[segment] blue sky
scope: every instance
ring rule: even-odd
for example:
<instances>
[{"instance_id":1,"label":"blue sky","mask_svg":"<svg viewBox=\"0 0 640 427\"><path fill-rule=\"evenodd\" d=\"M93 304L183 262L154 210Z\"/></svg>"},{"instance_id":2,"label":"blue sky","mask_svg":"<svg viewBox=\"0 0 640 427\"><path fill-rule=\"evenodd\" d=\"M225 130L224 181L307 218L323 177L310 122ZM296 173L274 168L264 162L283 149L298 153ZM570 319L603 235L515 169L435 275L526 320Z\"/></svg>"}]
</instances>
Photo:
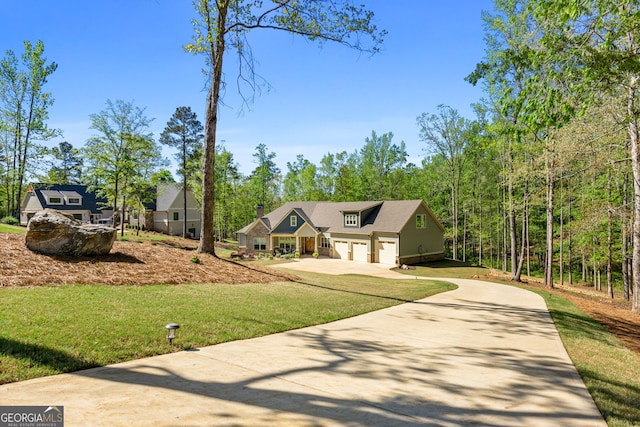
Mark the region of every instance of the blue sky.
<instances>
[{"instance_id":1,"label":"blue sky","mask_svg":"<svg viewBox=\"0 0 640 427\"><path fill-rule=\"evenodd\" d=\"M425 155L416 124L417 115L435 112L438 104L450 105L467 118L474 118L470 105L482 97L481 89L462 80L484 56L484 44L481 11L493 9L490 0L360 0L376 14L376 24L388 32L382 52L373 56L364 55L345 47L327 44L320 48L315 44L287 34L265 30L255 31L249 38L258 65L257 71L271 86L262 90L248 110L240 112L241 103L235 89L235 71L231 57L226 63L227 89L218 124L218 138L233 153L242 173L249 174L256 166L252 156L257 145L263 143L276 155L275 161L284 174L287 170L286 163L293 162L299 153L317 165L324 154L359 150L373 130L379 134L393 131L395 143L405 142L411 161L419 163ZM103 110L107 99L132 101L154 119L152 130L157 139L177 106L190 106L204 123L205 99L204 59L184 52L182 46L191 41L193 8L190 0L118 0L98 1L76 0L0 0L0 39L1 57L8 48L21 55L24 40L44 41L46 58L59 64L46 87L56 100L50 111L49 127L63 130L64 137L47 142L50 147L65 139L78 148L94 134L90 127L89 115Z\"/></svg>"}]
</instances>

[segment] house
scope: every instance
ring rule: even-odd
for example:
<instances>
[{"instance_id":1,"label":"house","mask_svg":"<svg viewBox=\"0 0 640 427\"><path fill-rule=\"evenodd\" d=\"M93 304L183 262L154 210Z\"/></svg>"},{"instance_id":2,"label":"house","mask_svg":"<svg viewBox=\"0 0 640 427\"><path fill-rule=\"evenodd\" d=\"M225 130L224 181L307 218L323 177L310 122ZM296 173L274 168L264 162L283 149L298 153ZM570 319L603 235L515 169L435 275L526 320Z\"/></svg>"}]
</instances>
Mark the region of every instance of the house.
<instances>
[{"instance_id":1,"label":"house","mask_svg":"<svg viewBox=\"0 0 640 427\"><path fill-rule=\"evenodd\" d=\"M155 231L171 235L183 235L184 219L184 201L183 188L180 184L172 183L158 184L156 200L152 211L152 215L146 214L146 228ZM191 190L187 190L187 212L186 219L188 232L191 237L197 239L200 237L200 226L201 216L199 204Z\"/></svg>"},{"instance_id":2,"label":"house","mask_svg":"<svg viewBox=\"0 0 640 427\"><path fill-rule=\"evenodd\" d=\"M424 201L420 200L402 201L332 202L289 202L266 215L258 206L257 220L238 231L239 249L240 253L271 252L294 252L302 255L316 252L320 255L354 261L394 265L417 263L444 258L444 229Z\"/></svg>"},{"instance_id":3,"label":"house","mask_svg":"<svg viewBox=\"0 0 640 427\"><path fill-rule=\"evenodd\" d=\"M50 184L34 183L29 185L25 197L22 202L20 218L20 224L26 226L35 213L46 208L50 208L62 211L71 215L84 223L95 223L108 214L100 208L104 201L97 198L94 192L87 191L87 187L83 185L67 184Z\"/></svg>"}]
</instances>

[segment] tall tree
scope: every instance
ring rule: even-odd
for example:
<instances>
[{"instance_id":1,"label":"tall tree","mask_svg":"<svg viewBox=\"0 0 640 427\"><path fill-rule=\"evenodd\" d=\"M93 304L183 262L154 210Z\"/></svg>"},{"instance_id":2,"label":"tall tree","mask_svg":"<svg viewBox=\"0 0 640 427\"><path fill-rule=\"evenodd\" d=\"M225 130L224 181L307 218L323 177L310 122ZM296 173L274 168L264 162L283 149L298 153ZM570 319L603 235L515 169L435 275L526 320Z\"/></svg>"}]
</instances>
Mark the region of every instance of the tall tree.
<instances>
[{"instance_id":1,"label":"tall tree","mask_svg":"<svg viewBox=\"0 0 640 427\"><path fill-rule=\"evenodd\" d=\"M273 152L268 152L265 144L259 144L256 148L255 152L253 156L257 165L250 177L250 180L254 189L258 204L261 205L268 211L275 207L273 202L279 186L278 181L280 170L276 165L274 161L276 154Z\"/></svg>"},{"instance_id":2,"label":"tall tree","mask_svg":"<svg viewBox=\"0 0 640 427\"><path fill-rule=\"evenodd\" d=\"M57 68L56 62L48 63L44 56L44 45L40 40L34 44L25 40L21 64L13 51L8 50L5 57L0 62L0 120L2 124L5 158L5 168L3 182L5 189L7 209L9 214L19 217L22 192L29 170L29 163L34 152L34 140L46 140L54 136L58 132L47 128L48 108L54 103L50 93L43 91L48 78Z\"/></svg>"},{"instance_id":3,"label":"tall tree","mask_svg":"<svg viewBox=\"0 0 640 427\"><path fill-rule=\"evenodd\" d=\"M407 157L406 147L404 141L397 145L392 143L393 133L389 132L378 136L376 132L372 131L371 136L365 139L365 144L360 150L359 154L358 175L363 193L361 198L367 200L399 199L400 182L399 181L400 175L393 172L401 169L405 166Z\"/></svg>"},{"instance_id":4,"label":"tall tree","mask_svg":"<svg viewBox=\"0 0 640 427\"><path fill-rule=\"evenodd\" d=\"M129 192L128 187L136 183L139 177L144 176L149 168L153 169L159 162L159 153L149 129L151 119L147 118L143 109L136 106L131 102L107 100L106 108L99 113L90 115L92 124L91 128L98 133L87 141L83 151L85 158L85 175L89 183L96 189L98 194L106 199L111 200L115 223L119 198L123 196L125 201ZM126 206L122 206L124 216Z\"/></svg>"},{"instance_id":5,"label":"tall tree","mask_svg":"<svg viewBox=\"0 0 640 427\"><path fill-rule=\"evenodd\" d=\"M459 234L458 229L461 179L465 165L464 151L467 143L467 130L470 122L459 115L458 111L445 105L438 105L438 114L428 115L424 113L418 117L417 122L420 129L420 139L427 144L427 152L439 155L443 158L447 166L447 177L449 185L451 200L451 208L450 212L453 229L453 259L458 259L458 242Z\"/></svg>"},{"instance_id":6,"label":"tall tree","mask_svg":"<svg viewBox=\"0 0 640 427\"><path fill-rule=\"evenodd\" d=\"M51 157L50 167L47 173L46 181L51 183L66 184L79 184L81 181L83 162L80 149L73 147L68 141L61 141L57 147L53 147L51 150L47 150L47 154Z\"/></svg>"},{"instance_id":7,"label":"tall tree","mask_svg":"<svg viewBox=\"0 0 640 427\"><path fill-rule=\"evenodd\" d=\"M320 189L317 174L317 167L302 155L297 155L295 163L287 162L288 171L285 176L283 183L283 197L284 201L300 201L323 200L323 195Z\"/></svg>"},{"instance_id":8,"label":"tall tree","mask_svg":"<svg viewBox=\"0 0 640 427\"><path fill-rule=\"evenodd\" d=\"M228 46L237 52L240 63L239 82L246 82L255 89L255 66L247 38L249 31L261 28L282 31L302 36L313 41L330 41L339 43L361 51L376 52L385 32L379 31L373 23L373 13L346 0L323 2L312 0L273 0L266 2L255 0L198 0L194 2L196 11L200 19L195 21L195 33L193 43L186 45L189 52L205 54L209 68L209 91L207 99L203 172L203 198L201 236L198 251L215 254L214 219L215 179L215 148L220 92L223 82L223 59ZM363 44L363 37L371 39L372 44L369 48Z\"/></svg>"},{"instance_id":9,"label":"tall tree","mask_svg":"<svg viewBox=\"0 0 640 427\"><path fill-rule=\"evenodd\" d=\"M183 217L184 221L183 228L183 238L188 237L187 224L187 193L189 185L189 181L201 166L200 161L201 161L203 134L203 126L199 121L196 113L192 111L190 107L177 107L175 112L168 122L160 137L160 142L178 150L175 156L180 165L177 173L182 177L183 197Z\"/></svg>"}]
</instances>

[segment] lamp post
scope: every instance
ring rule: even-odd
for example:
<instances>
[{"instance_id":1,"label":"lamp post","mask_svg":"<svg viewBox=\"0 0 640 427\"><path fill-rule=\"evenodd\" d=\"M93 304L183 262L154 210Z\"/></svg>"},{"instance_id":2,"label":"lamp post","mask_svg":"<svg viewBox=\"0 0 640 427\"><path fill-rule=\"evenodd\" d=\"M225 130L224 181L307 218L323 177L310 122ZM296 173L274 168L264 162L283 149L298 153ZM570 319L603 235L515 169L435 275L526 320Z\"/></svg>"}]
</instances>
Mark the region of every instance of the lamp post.
<instances>
[{"instance_id":1,"label":"lamp post","mask_svg":"<svg viewBox=\"0 0 640 427\"><path fill-rule=\"evenodd\" d=\"M175 323L170 323L165 326L167 330L167 338L169 342L169 344L172 344L173 339L175 339L177 330L180 326L179 324Z\"/></svg>"}]
</instances>

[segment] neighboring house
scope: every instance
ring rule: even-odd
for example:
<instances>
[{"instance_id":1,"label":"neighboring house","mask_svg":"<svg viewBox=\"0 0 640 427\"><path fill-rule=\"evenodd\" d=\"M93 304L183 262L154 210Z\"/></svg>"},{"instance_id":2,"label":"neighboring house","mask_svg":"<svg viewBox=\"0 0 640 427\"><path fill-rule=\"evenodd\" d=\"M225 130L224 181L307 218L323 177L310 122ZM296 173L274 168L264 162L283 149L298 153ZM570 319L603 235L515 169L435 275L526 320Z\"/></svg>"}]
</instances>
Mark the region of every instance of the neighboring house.
<instances>
[{"instance_id":1,"label":"neighboring house","mask_svg":"<svg viewBox=\"0 0 640 427\"><path fill-rule=\"evenodd\" d=\"M155 208L152 213L152 225L148 214L146 215L147 229L156 231L171 235L182 235L184 222L184 201L182 188L181 184L170 183L158 185L157 194L155 204ZM200 235L200 207L192 191L187 190L187 230L191 238L199 239Z\"/></svg>"},{"instance_id":2,"label":"neighboring house","mask_svg":"<svg viewBox=\"0 0 640 427\"><path fill-rule=\"evenodd\" d=\"M403 201L333 202L290 202L266 215L258 208L258 219L237 232L239 241L239 251L243 253L266 252L296 252L302 255L316 252L321 255L355 261L393 265L417 263L444 258L444 229L424 201L419 200Z\"/></svg>"},{"instance_id":3,"label":"neighboring house","mask_svg":"<svg viewBox=\"0 0 640 427\"><path fill-rule=\"evenodd\" d=\"M95 223L105 216L105 212L100 209L103 201L96 198L95 192L87 191L87 187L83 185L65 184L50 184L34 183L29 185L26 195L22 202L20 220L20 224L26 226L35 213L46 208L50 208L62 211L71 215L84 223Z\"/></svg>"}]
</instances>

